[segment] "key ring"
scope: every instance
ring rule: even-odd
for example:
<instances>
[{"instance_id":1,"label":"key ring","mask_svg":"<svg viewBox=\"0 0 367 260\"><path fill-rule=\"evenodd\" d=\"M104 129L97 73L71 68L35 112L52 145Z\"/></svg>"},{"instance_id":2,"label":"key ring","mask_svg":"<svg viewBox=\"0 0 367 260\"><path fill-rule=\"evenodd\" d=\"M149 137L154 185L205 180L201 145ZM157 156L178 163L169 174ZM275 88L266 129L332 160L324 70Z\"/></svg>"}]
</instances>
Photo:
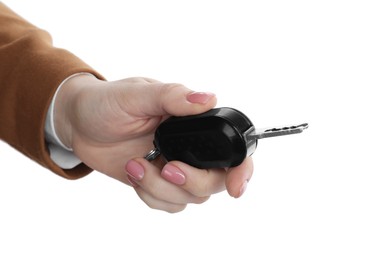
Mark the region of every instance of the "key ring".
<instances>
[{"instance_id":1,"label":"key ring","mask_svg":"<svg viewBox=\"0 0 367 260\"><path fill-rule=\"evenodd\" d=\"M156 148L155 148L151 150L144 158L149 161L153 161L155 159L160 155L160 151Z\"/></svg>"}]
</instances>

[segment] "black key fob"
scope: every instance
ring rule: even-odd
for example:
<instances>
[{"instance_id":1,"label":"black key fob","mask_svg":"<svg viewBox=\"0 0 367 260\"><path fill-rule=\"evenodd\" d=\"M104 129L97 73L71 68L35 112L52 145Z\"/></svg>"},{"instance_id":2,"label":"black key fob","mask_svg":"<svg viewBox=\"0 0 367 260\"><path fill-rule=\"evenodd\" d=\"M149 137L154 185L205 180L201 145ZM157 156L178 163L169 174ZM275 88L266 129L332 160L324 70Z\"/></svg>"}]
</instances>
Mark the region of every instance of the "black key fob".
<instances>
[{"instance_id":1,"label":"black key fob","mask_svg":"<svg viewBox=\"0 0 367 260\"><path fill-rule=\"evenodd\" d=\"M198 168L230 167L239 165L247 155L250 150L243 134L248 130L254 128L252 122L241 112L232 108L217 108L202 114L182 117L172 117L163 122L157 129L155 133L154 145L168 161L177 160L187 163ZM254 150L258 141L255 140L252 144Z\"/></svg>"}]
</instances>

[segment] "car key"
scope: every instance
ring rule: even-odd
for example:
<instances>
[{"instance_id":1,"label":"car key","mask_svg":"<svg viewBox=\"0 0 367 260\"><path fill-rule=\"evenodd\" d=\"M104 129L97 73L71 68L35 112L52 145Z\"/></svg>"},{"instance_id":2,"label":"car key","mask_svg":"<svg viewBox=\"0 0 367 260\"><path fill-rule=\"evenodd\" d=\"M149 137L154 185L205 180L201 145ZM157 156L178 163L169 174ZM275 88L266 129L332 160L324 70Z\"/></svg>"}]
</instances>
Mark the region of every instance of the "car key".
<instances>
[{"instance_id":1,"label":"car key","mask_svg":"<svg viewBox=\"0 0 367 260\"><path fill-rule=\"evenodd\" d=\"M156 130L153 143L155 148L144 157L150 161L155 159L158 155L162 154L167 161L178 160L201 169L233 167L242 163L245 158L253 154L257 146L258 139L286 135L300 133L309 127L307 123L291 126L279 127L260 129L256 129L247 116L234 108L224 107L212 109L202 114L179 117L171 117L160 124Z\"/></svg>"}]
</instances>

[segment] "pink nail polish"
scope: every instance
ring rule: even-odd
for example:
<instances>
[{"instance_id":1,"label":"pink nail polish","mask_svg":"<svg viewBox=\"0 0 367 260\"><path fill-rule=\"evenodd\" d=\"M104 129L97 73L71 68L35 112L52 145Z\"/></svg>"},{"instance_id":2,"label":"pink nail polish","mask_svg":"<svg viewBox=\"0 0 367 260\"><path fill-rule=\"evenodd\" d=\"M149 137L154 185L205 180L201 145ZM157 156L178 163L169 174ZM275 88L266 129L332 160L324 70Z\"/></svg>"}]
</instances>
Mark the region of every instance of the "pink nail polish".
<instances>
[{"instance_id":1,"label":"pink nail polish","mask_svg":"<svg viewBox=\"0 0 367 260\"><path fill-rule=\"evenodd\" d=\"M215 96L215 94L208 92L193 92L187 95L187 100L192 103L206 104L211 98Z\"/></svg>"},{"instance_id":2,"label":"pink nail polish","mask_svg":"<svg viewBox=\"0 0 367 260\"><path fill-rule=\"evenodd\" d=\"M125 168L129 176L138 181L142 179L144 175L144 169L142 165L133 160L131 160L126 164Z\"/></svg>"},{"instance_id":3,"label":"pink nail polish","mask_svg":"<svg viewBox=\"0 0 367 260\"><path fill-rule=\"evenodd\" d=\"M127 175L127 179L131 186L134 187L138 187L139 186L133 178L129 175Z\"/></svg>"},{"instance_id":4,"label":"pink nail polish","mask_svg":"<svg viewBox=\"0 0 367 260\"><path fill-rule=\"evenodd\" d=\"M173 184L182 185L185 183L185 176L183 172L178 168L169 164L167 164L163 169L161 173L162 177Z\"/></svg>"}]
</instances>

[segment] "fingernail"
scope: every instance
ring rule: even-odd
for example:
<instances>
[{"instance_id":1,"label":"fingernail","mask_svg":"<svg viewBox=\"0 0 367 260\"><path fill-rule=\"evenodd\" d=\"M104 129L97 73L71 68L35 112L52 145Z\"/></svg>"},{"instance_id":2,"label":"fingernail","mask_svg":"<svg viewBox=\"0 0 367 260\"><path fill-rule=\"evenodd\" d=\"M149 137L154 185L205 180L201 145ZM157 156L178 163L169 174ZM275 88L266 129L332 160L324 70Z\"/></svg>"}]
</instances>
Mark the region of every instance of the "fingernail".
<instances>
[{"instance_id":1,"label":"fingernail","mask_svg":"<svg viewBox=\"0 0 367 260\"><path fill-rule=\"evenodd\" d=\"M238 197L238 198L241 197L246 190L248 182L248 180L246 180L242 185L240 189L240 191Z\"/></svg>"},{"instance_id":2,"label":"fingernail","mask_svg":"<svg viewBox=\"0 0 367 260\"><path fill-rule=\"evenodd\" d=\"M215 96L215 94L208 92L191 92L191 93L187 95L187 100L192 103L206 104L211 98Z\"/></svg>"},{"instance_id":3,"label":"fingernail","mask_svg":"<svg viewBox=\"0 0 367 260\"><path fill-rule=\"evenodd\" d=\"M138 180L138 181L142 179L144 175L144 169L141 164L140 164L133 160L131 160L126 164L125 168L129 176L133 178L134 180Z\"/></svg>"},{"instance_id":4,"label":"fingernail","mask_svg":"<svg viewBox=\"0 0 367 260\"><path fill-rule=\"evenodd\" d=\"M184 184L185 182L185 176L183 172L178 168L169 164L167 164L163 169L161 173L162 177L168 181L175 184L180 185Z\"/></svg>"},{"instance_id":5,"label":"fingernail","mask_svg":"<svg viewBox=\"0 0 367 260\"><path fill-rule=\"evenodd\" d=\"M139 186L133 178L129 175L127 175L127 179L131 186L134 187L138 187Z\"/></svg>"}]
</instances>

